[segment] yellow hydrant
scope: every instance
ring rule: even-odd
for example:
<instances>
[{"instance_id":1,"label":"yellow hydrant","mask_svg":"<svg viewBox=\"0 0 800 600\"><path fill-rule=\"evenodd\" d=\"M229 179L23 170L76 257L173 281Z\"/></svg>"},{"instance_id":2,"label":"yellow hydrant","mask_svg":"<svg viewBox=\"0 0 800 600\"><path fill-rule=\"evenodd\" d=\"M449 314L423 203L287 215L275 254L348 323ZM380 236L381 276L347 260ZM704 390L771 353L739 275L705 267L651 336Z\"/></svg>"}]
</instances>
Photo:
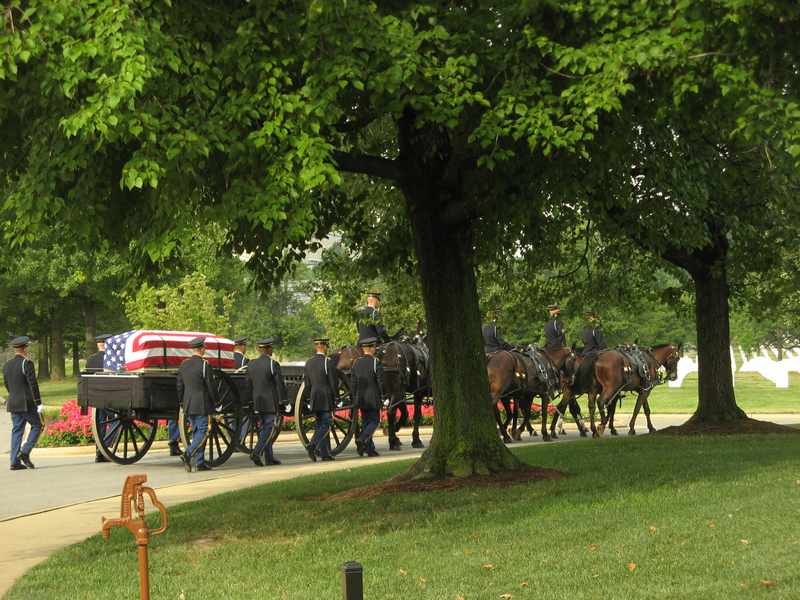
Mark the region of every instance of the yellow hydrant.
<instances>
[{"instance_id":1,"label":"yellow hydrant","mask_svg":"<svg viewBox=\"0 0 800 600\"><path fill-rule=\"evenodd\" d=\"M157 535L162 533L166 530L168 523L167 513L165 507L156 497L155 491L151 488L143 485L147 480L146 473L128 476L123 487L121 498L121 509L119 518L110 518L102 517L102 526L101 531L105 540L109 539L111 527L124 527L130 530L136 541L138 554L140 585L140 596L142 600L149 600L148 546L150 535ZM160 528L149 531L145 521L144 495L149 496L154 507L159 510L161 518ZM134 508L138 514L138 518L133 517Z\"/></svg>"}]
</instances>

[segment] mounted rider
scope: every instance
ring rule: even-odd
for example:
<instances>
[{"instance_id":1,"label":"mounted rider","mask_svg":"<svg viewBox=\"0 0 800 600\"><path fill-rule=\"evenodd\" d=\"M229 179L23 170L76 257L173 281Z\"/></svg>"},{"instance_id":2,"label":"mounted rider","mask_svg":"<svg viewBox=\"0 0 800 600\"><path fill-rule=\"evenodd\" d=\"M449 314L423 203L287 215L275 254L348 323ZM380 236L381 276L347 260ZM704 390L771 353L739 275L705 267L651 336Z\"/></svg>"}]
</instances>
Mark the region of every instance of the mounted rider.
<instances>
[{"instance_id":1,"label":"mounted rider","mask_svg":"<svg viewBox=\"0 0 800 600\"><path fill-rule=\"evenodd\" d=\"M559 318L561 310L559 304L551 304L547 307L549 314L549 319L544 328L545 346L545 350L557 350L566 346L566 337L564 327Z\"/></svg>"},{"instance_id":2,"label":"mounted rider","mask_svg":"<svg viewBox=\"0 0 800 600\"><path fill-rule=\"evenodd\" d=\"M504 340L500 335L498 331L497 322L500 312L500 308L494 308L491 314L492 318L491 322L482 327L482 332L484 343L484 350L486 355L502 350L511 351L515 347Z\"/></svg>"},{"instance_id":3,"label":"mounted rider","mask_svg":"<svg viewBox=\"0 0 800 600\"><path fill-rule=\"evenodd\" d=\"M374 337L381 343L387 343L391 338L388 334L382 322L380 311L381 293L376 291L372 291L367 294L367 305L358 310L356 321L359 339Z\"/></svg>"},{"instance_id":4,"label":"mounted rider","mask_svg":"<svg viewBox=\"0 0 800 600\"><path fill-rule=\"evenodd\" d=\"M608 349L608 345L605 338L599 316L595 311L589 311L586 315L587 323L582 330L583 354L586 355L590 353Z\"/></svg>"}]
</instances>

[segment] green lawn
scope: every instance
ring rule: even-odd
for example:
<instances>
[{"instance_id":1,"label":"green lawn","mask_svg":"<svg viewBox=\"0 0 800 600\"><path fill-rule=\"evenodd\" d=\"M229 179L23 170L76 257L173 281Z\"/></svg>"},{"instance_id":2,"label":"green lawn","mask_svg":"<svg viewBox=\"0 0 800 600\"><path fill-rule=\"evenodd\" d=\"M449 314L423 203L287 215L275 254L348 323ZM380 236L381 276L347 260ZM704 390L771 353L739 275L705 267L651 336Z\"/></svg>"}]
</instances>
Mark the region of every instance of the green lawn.
<instances>
[{"instance_id":1,"label":"green lawn","mask_svg":"<svg viewBox=\"0 0 800 600\"><path fill-rule=\"evenodd\" d=\"M366 599L525 599L698 598L709 599L796 598L800 583L800 522L798 516L800 436L775 435L703 438L651 437L578 442L514 449L528 463L563 469L570 477L497 489L476 488L342 501L319 499L321 494L379 481L402 471L409 463L395 463L271 484L172 508L168 533L155 539L151 561L153 598L216 599L280 598L312 600L341 597L339 567L347 559L364 563ZM69 598L113 599L137 597L135 546L128 531L116 530L107 544L98 536L59 552L29 573L7 594L10 599Z\"/></svg>"},{"instance_id":2,"label":"green lawn","mask_svg":"<svg viewBox=\"0 0 800 600\"><path fill-rule=\"evenodd\" d=\"M800 374L790 373L789 388L783 389L776 388L773 383L756 373L737 373L735 379L735 392L738 404L746 413L800 413ZM668 413L693 413L697 405L697 373L687 376L681 388L669 388L666 384L659 386L651 393L650 405L653 412ZM623 409L632 411L634 398L629 396L624 402Z\"/></svg>"}]
</instances>

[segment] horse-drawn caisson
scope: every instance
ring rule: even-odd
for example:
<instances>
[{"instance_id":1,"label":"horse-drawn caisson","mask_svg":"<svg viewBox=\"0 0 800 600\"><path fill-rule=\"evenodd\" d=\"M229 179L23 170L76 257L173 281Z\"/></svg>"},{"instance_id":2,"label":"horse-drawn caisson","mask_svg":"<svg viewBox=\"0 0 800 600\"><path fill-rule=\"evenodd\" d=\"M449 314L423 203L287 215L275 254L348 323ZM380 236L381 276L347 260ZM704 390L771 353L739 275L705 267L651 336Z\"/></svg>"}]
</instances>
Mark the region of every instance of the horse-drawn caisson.
<instances>
[{"instance_id":1,"label":"horse-drawn caisson","mask_svg":"<svg viewBox=\"0 0 800 600\"><path fill-rule=\"evenodd\" d=\"M147 331L137 330L110 337L107 341L102 369L85 370L81 374L78 387L78 403L85 415L92 408L92 428L96 445L105 457L119 464L133 464L146 454L156 437L160 421L177 419L184 447L188 446L190 427L178 396L177 375L180 364L190 356L189 341L198 336L205 338L205 359L212 369L212 380L216 392L213 412L209 417L209 426L204 452L205 462L213 467L221 465L234 453L241 443L252 446L254 441L251 431L242 440L241 431L243 422L254 423L256 418L252 409L252 396L246 371L234 369L233 341L206 333L169 331ZM294 398L302 378L302 367L287 365L283 371L290 399ZM283 406L272 435L277 437L283 416L293 411Z\"/></svg>"}]
</instances>

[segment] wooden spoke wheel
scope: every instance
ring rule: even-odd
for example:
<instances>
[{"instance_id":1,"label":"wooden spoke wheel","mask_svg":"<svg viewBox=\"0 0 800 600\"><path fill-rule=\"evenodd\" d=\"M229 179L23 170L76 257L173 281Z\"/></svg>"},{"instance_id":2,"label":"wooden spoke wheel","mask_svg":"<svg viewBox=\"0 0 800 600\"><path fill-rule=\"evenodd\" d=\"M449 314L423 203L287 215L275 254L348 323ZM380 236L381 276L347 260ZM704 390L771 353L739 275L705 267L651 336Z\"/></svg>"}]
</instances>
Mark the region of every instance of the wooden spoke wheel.
<instances>
[{"instance_id":1,"label":"wooden spoke wheel","mask_svg":"<svg viewBox=\"0 0 800 600\"><path fill-rule=\"evenodd\" d=\"M103 409L94 408L91 424L96 446L104 457L119 464L133 464L142 458L147 452L155 438L158 426L157 419L145 419L135 418L132 412L127 410Z\"/></svg>"},{"instance_id":2,"label":"wooden spoke wheel","mask_svg":"<svg viewBox=\"0 0 800 600\"><path fill-rule=\"evenodd\" d=\"M243 418L240 432L245 432L241 444L248 452L252 452L258 441L258 431L260 416L253 413L248 413ZM275 416L274 426L267 443L275 442L283 426L284 416L283 412L278 412Z\"/></svg>"},{"instance_id":3,"label":"wooden spoke wheel","mask_svg":"<svg viewBox=\"0 0 800 600\"><path fill-rule=\"evenodd\" d=\"M332 414L332 421L329 434L331 441L331 454L336 455L343 451L356 433L357 425L357 409L354 408L349 388L345 381L340 381L340 386L337 391L338 395ZM297 434L304 446L308 445L314 433L317 420L308 403L301 401L304 387L303 383L297 393L297 400L295 404L295 421Z\"/></svg>"},{"instance_id":4,"label":"wooden spoke wheel","mask_svg":"<svg viewBox=\"0 0 800 600\"><path fill-rule=\"evenodd\" d=\"M218 467L225 463L236 450L240 441L242 422L241 408L239 402L239 393L235 384L225 372L215 370L214 375L219 400L215 406L215 412L208 416L208 430L203 445L204 459L207 464L213 467ZM191 445L192 431L191 424L182 407L179 414L180 436L185 449Z\"/></svg>"}]
</instances>

